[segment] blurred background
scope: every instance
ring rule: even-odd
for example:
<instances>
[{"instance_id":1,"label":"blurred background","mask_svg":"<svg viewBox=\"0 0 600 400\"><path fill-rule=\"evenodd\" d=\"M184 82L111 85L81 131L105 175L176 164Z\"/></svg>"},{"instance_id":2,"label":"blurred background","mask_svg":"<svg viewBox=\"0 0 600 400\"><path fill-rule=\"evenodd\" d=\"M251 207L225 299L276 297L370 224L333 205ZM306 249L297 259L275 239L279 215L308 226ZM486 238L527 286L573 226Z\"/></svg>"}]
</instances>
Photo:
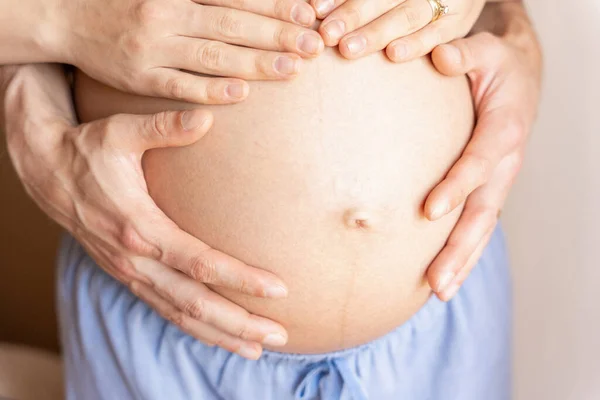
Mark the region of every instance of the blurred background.
<instances>
[{"instance_id":1,"label":"blurred background","mask_svg":"<svg viewBox=\"0 0 600 400\"><path fill-rule=\"evenodd\" d=\"M515 400L600 400L600 302L596 297L596 286L600 279L600 0L561 1L557 0L526 0L545 50L545 77L539 118L531 140L523 170L512 192L503 216L513 263L515 305L514 346L515 380ZM0 211L0 342L22 343L58 352L53 293L54 257L59 231L27 198L13 173L2 136L0 143L0 192L3 205Z\"/></svg>"},{"instance_id":2,"label":"blurred background","mask_svg":"<svg viewBox=\"0 0 600 400\"><path fill-rule=\"evenodd\" d=\"M600 302L596 296L600 277L600 0L561 1L557 0L524 0L529 7L545 52L545 74L539 118L530 143L524 167L509 199L503 218L509 244L513 269L515 304L515 399L580 400L600 399Z\"/></svg>"}]
</instances>

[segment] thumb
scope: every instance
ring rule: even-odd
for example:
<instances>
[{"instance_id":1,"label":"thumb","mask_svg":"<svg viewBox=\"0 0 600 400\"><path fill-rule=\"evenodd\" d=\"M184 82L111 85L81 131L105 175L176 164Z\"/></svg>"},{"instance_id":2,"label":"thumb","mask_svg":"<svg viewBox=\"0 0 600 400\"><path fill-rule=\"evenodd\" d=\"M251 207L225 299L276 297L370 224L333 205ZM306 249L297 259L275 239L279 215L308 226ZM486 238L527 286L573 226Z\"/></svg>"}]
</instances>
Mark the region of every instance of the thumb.
<instances>
[{"instance_id":1,"label":"thumb","mask_svg":"<svg viewBox=\"0 0 600 400\"><path fill-rule=\"evenodd\" d=\"M213 117L211 112L199 109L193 109L182 111L167 111L149 115L127 115L113 116L116 120L112 127L111 131L118 135L117 139L123 147L124 141L129 149L142 153L153 148L172 147L179 147L189 145L197 141L205 135L213 124Z\"/></svg>"},{"instance_id":2,"label":"thumb","mask_svg":"<svg viewBox=\"0 0 600 400\"><path fill-rule=\"evenodd\" d=\"M505 54L505 46L499 38L488 32L482 32L466 38L458 39L448 43L437 46L432 53L432 61L437 70L444 75L453 76L461 75L489 68L496 68L503 62Z\"/></svg>"}]
</instances>

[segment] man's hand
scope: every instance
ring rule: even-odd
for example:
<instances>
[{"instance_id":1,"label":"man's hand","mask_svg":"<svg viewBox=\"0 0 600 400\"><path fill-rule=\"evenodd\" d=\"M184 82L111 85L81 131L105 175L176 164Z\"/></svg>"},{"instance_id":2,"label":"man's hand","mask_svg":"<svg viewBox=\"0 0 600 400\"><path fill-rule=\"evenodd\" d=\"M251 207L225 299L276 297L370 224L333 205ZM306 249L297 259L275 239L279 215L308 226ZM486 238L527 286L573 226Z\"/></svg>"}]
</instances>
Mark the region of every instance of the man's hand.
<instances>
[{"instance_id":1,"label":"man's hand","mask_svg":"<svg viewBox=\"0 0 600 400\"><path fill-rule=\"evenodd\" d=\"M522 5L517 3L488 4L476 29L480 31L491 26L500 36L484 32L437 47L432 54L433 63L441 73L452 76L467 74L470 80L477 116L477 124L471 140L462 155L443 180L429 195L425 204L425 214L431 220L439 219L466 201L462 215L443 249L428 269L427 274L430 286L442 300L449 300L454 296L478 260L493 231L509 190L520 168L528 136L537 111L541 74L541 52L536 38Z\"/></svg>"},{"instance_id":2,"label":"man's hand","mask_svg":"<svg viewBox=\"0 0 600 400\"><path fill-rule=\"evenodd\" d=\"M231 288L253 296L279 298L287 296L287 290L282 282L271 273L247 265L215 250L178 228L155 204L148 194L141 163L144 152L153 148L188 145L200 139L212 125L212 115L205 111L165 112L147 116L119 115L82 125L75 125L68 86L60 67L55 65L28 65L3 69L12 75L5 81L4 112L9 153L18 174L28 193L49 216L71 232L105 271L126 285L162 315L191 335L208 344L215 344L248 358L259 358L262 343L276 346L286 344L287 334L283 327L275 322L253 315L209 289L205 283Z\"/></svg>"}]
</instances>

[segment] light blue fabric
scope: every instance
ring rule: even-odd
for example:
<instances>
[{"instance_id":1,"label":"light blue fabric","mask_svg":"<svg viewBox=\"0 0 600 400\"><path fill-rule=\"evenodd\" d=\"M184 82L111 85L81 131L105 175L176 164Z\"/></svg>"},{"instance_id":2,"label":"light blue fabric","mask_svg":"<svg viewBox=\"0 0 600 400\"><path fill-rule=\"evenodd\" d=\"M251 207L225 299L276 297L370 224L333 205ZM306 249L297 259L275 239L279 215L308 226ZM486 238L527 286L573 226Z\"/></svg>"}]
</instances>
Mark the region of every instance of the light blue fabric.
<instances>
[{"instance_id":1,"label":"light blue fabric","mask_svg":"<svg viewBox=\"0 0 600 400\"><path fill-rule=\"evenodd\" d=\"M444 303L432 297L422 309L406 323L387 335L363 346L334 353L315 355L300 355L266 351L259 361L249 361L219 348L204 346L161 318L120 284L104 273L71 237L65 237L59 254L58 303L66 374L67 400L126 400L131 399L156 400L314 400L505 400L510 398L510 347L511 317L510 282L504 240L498 227L477 265L459 293L450 303Z\"/></svg>"}]
</instances>

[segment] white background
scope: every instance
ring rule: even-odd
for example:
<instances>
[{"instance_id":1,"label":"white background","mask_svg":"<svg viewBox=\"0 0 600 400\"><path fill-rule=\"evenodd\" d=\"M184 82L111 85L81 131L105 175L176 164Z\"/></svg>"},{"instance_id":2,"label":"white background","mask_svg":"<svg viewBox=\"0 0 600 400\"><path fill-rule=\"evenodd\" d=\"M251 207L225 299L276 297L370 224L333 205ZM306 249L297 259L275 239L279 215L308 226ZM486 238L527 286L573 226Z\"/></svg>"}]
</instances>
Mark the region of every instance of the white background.
<instances>
[{"instance_id":1,"label":"white background","mask_svg":"<svg viewBox=\"0 0 600 400\"><path fill-rule=\"evenodd\" d=\"M600 0L526 0L545 51L545 74L540 115L530 143L525 165L509 199L503 218L510 248L515 286L515 400L600 400L600 91Z\"/></svg>"}]
</instances>

